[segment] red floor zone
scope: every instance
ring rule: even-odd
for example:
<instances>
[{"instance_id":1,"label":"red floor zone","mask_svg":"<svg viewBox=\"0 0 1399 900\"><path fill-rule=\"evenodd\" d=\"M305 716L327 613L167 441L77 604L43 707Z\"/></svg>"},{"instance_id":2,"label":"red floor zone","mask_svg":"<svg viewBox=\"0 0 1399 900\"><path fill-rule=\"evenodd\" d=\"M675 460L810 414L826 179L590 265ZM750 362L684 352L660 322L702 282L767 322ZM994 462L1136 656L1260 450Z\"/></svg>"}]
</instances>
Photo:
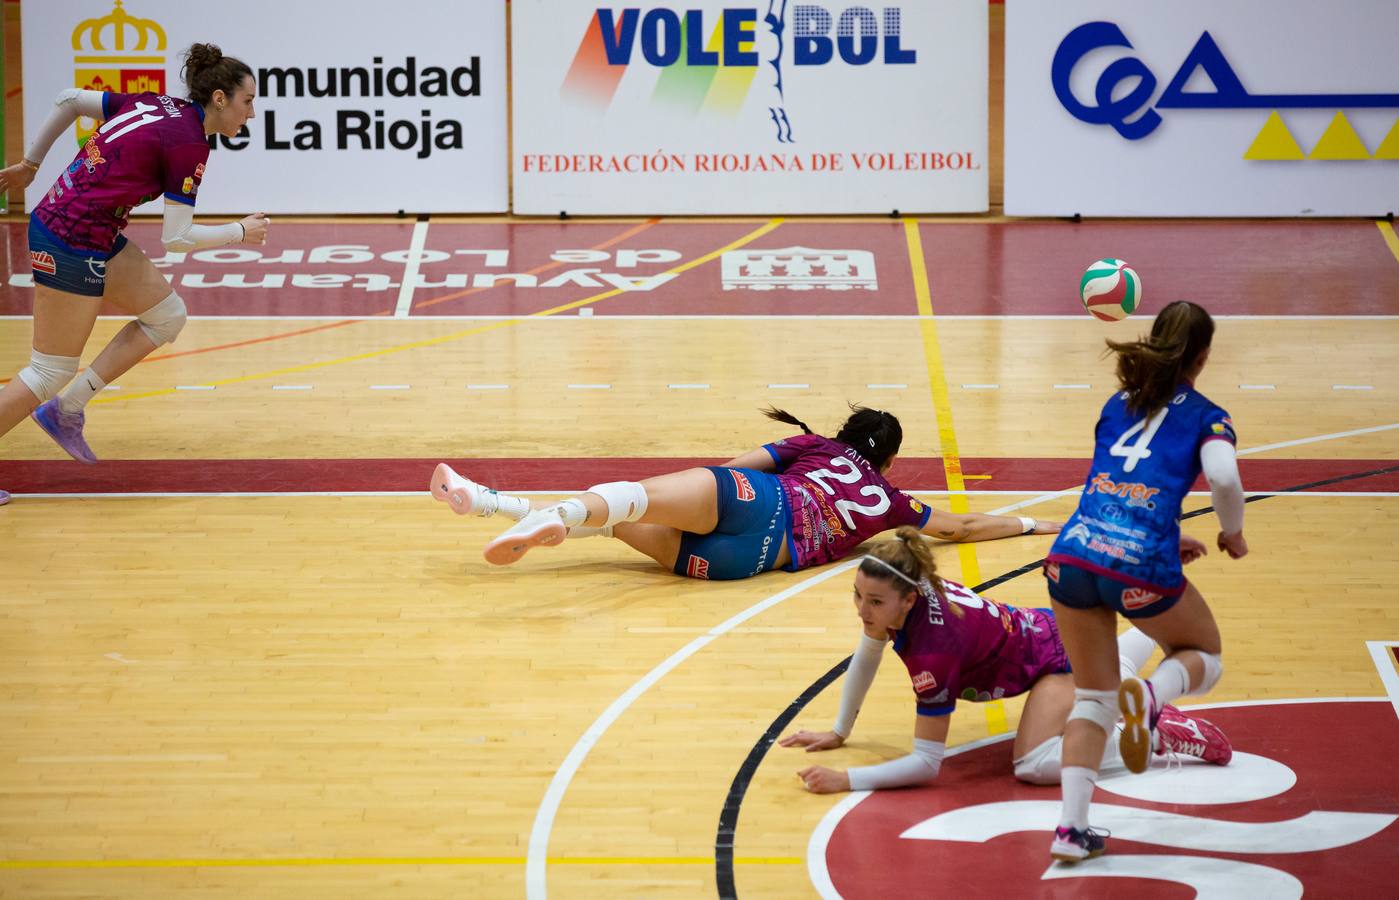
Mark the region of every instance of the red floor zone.
<instances>
[{"instance_id":1,"label":"red floor zone","mask_svg":"<svg viewBox=\"0 0 1399 900\"><path fill-rule=\"evenodd\" d=\"M92 467L65 460L0 460L0 487L15 494L319 492L424 491L438 459L126 459L104 461ZM483 458L447 460L461 473L491 487L508 491L578 492L604 480L637 480L696 466L722 464L722 458ZM1242 480L1249 491L1399 492L1399 465L1393 460L1334 459L1286 460L1240 460ZM1082 486L1088 470L1088 460L1063 458L962 458L963 473L984 476L967 482L971 489L1036 493ZM941 458L900 458L890 473L895 485L911 491L942 491L948 486ZM1204 497L1186 507L1207 505Z\"/></svg>"},{"instance_id":2,"label":"red floor zone","mask_svg":"<svg viewBox=\"0 0 1399 900\"><path fill-rule=\"evenodd\" d=\"M1189 897L1392 897L1399 832L1399 766L1393 765L1399 734L1394 705L1386 701L1335 702L1322 700L1207 709L1198 713L1221 727L1234 743L1234 760L1223 769L1188 760L1179 772L1104 779L1095 792L1090 824L1112 831L1104 857L1071 866L1050 863L1048 849L1059 809L1060 788L1027 786L1012 778L1011 743L1008 739L948 758L934 787L872 793L840 818L822 854L835 890L847 900L917 895L971 898Z\"/></svg>"},{"instance_id":3,"label":"red floor zone","mask_svg":"<svg viewBox=\"0 0 1399 900\"><path fill-rule=\"evenodd\" d=\"M394 223L274 224L267 247L234 246L188 254L165 254L156 223L134 223L126 234L167 273L195 316L362 316L394 314L402 298L413 315L525 315L622 289L624 293L595 302L595 315L909 315L917 312L904 226L899 222L787 223L741 247L676 276L667 271L742 239L763 222L549 222L428 225L423 252L411 266L412 219ZM985 224L925 223L920 228L935 313L955 315L1081 315L1077 286L1087 264L1104 256L1126 259L1144 278L1143 310L1149 312L1175 298L1197 299L1218 315L1399 315L1399 265L1373 221L1099 222L1035 221ZM24 224L4 224L0 315L27 315L32 307L32 290ZM400 290L413 268L412 291Z\"/></svg>"}]
</instances>

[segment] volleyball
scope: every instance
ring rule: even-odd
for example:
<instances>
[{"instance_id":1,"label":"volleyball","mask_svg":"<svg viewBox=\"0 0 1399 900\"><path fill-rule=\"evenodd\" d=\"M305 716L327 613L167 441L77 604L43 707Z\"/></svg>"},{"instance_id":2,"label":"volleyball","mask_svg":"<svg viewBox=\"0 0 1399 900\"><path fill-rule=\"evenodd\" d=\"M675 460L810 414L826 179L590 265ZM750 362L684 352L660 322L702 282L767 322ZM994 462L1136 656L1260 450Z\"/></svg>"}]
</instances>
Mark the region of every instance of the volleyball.
<instances>
[{"instance_id":1,"label":"volleyball","mask_svg":"<svg viewBox=\"0 0 1399 900\"><path fill-rule=\"evenodd\" d=\"M1135 311L1141 303L1142 289L1141 280L1137 273L1121 259L1105 258L1094 262L1086 269L1080 284L1081 299L1086 310L1097 318L1106 321L1121 320Z\"/></svg>"}]
</instances>

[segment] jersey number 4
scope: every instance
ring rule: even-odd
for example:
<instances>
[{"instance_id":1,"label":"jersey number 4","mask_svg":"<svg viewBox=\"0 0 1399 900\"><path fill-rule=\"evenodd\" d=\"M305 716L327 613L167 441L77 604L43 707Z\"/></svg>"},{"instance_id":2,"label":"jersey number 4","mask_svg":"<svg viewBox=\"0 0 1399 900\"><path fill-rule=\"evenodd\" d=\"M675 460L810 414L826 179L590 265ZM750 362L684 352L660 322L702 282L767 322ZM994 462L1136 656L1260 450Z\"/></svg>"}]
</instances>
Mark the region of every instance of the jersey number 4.
<instances>
[{"instance_id":1,"label":"jersey number 4","mask_svg":"<svg viewBox=\"0 0 1399 900\"><path fill-rule=\"evenodd\" d=\"M868 506L844 499L835 501L834 506L846 524L852 531L857 530L851 514L852 510L872 517L886 512L890 507L890 501L885 491L879 485L868 485L860 489L860 495L875 500L873 504ZM827 468L805 473L807 478L816 483L828 495L835 496L836 490L827 483L826 479L831 479L844 484L855 484L862 480L863 474L857 465L851 461L842 457L830 458L830 465L834 468L844 470L840 473Z\"/></svg>"},{"instance_id":2,"label":"jersey number 4","mask_svg":"<svg viewBox=\"0 0 1399 900\"><path fill-rule=\"evenodd\" d=\"M155 106L137 101L131 109L106 121L98 130L106 139L110 143L123 135L144 125L161 120L163 115L150 115L159 109ZM108 133L115 127L127 123L114 133ZM141 118L135 121L128 121L139 115Z\"/></svg>"},{"instance_id":3,"label":"jersey number 4","mask_svg":"<svg viewBox=\"0 0 1399 900\"><path fill-rule=\"evenodd\" d=\"M1143 419L1125 431L1108 451L1112 456L1124 458L1123 472L1132 472L1140 461L1150 457L1151 453L1149 446L1169 411L1168 407L1164 407L1149 419ZM1128 440L1139 433L1142 435L1128 447Z\"/></svg>"}]
</instances>

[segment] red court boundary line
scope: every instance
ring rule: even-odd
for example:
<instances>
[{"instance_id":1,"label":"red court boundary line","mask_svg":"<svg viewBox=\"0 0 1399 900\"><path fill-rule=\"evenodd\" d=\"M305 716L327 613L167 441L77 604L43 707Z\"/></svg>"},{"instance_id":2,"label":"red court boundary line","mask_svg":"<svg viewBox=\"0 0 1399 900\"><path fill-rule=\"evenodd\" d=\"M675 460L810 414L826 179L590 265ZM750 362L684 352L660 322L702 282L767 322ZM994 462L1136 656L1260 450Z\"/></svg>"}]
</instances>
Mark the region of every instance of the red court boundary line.
<instances>
[{"instance_id":1,"label":"red court boundary line","mask_svg":"<svg viewBox=\"0 0 1399 900\"><path fill-rule=\"evenodd\" d=\"M425 492L431 472L441 458L343 458L335 459L173 459L109 460L90 467L68 460L0 460L0 486L13 493L77 494L182 493L282 493ZM723 458L663 457L532 457L452 459L448 462L468 477L505 491L577 492L603 480L636 480L698 466L723 464ZM1030 493L1063 490L1064 485L1082 485L1089 469L1089 460L1073 458L964 458L963 465L972 489ZM1241 459L1240 468L1246 491L1279 491L1295 485L1392 466L1395 460L1355 459ZM939 492L948 490L943 462L939 457L900 458L891 473L895 484L919 491ZM1365 479L1368 492L1399 492L1399 471ZM1348 484L1336 484L1313 492L1344 492Z\"/></svg>"}]
</instances>

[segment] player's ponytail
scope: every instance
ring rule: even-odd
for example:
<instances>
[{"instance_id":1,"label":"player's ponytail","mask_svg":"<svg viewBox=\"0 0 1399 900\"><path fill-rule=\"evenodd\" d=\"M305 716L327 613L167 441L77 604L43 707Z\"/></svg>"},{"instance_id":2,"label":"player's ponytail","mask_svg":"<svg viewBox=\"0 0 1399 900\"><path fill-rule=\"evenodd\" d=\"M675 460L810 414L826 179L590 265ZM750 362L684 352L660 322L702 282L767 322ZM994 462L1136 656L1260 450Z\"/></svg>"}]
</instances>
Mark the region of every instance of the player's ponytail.
<instances>
[{"instance_id":1,"label":"player's ponytail","mask_svg":"<svg viewBox=\"0 0 1399 900\"><path fill-rule=\"evenodd\" d=\"M190 46L184 55L185 60L182 70L182 77L188 89L188 96L191 101L204 107L211 103L215 91L222 90L230 99L244 79L253 75L249 66L236 58L225 56L217 45L205 43L197 43Z\"/></svg>"},{"instance_id":2,"label":"player's ponytail","mask_svg":"<svg viewBox=\"0 0 1399 900\"><path fill-rule=\"evenodd\" d=\"M942 582L936 571L937 567L930 544L917 529L911 526L902 526L895 531L896 539L876 543L869 550L862 561L858 570L868 577L889 581L903 592L915 590L929 591L941 601L945 600ZM951 603L953 613L959 616L963 613Z\"/></svg>"},{"instance_id":3,"label":"player's ponytail","mask_svg":"<svg viewBox=\"0 0 1399 900\"><path fill-rule=\"evenodd\" d=\"M811 428L805 423L798 419L787 411L773 407L769 407L768 409L762 410L763 414L771 419L789 424L798 426L802 430L804 434L814 434Z\"/></svg>"},{"instance_id":4,"label":"player's ponytail","mask_svg":"<svg viewBox=\"0 0 1399 900\"><path fill-rule=\"evenodd\" d=\"M1170 303L1158 314L1148 338L1129 342L1106 341L1109 350L1117 354L1117 375L1121 389L1126 392L1128 409L1136 415L1149 416L1168 404L1184 373L1211 344L1215 324L1207 311L1193 302L1181 300Z\"/></svg>"}]
</instances>

